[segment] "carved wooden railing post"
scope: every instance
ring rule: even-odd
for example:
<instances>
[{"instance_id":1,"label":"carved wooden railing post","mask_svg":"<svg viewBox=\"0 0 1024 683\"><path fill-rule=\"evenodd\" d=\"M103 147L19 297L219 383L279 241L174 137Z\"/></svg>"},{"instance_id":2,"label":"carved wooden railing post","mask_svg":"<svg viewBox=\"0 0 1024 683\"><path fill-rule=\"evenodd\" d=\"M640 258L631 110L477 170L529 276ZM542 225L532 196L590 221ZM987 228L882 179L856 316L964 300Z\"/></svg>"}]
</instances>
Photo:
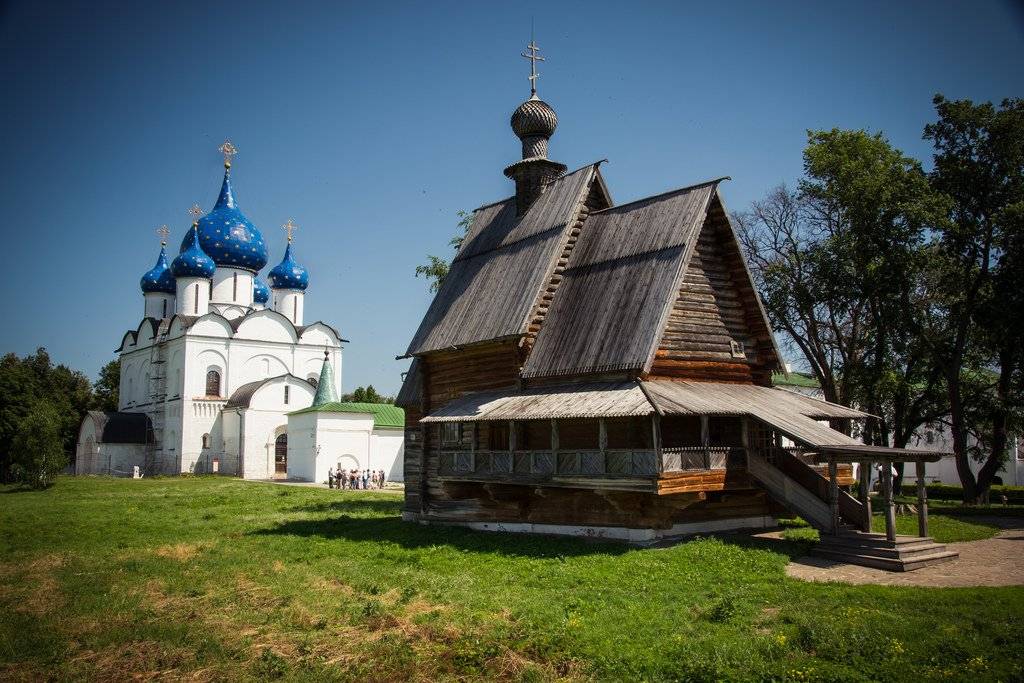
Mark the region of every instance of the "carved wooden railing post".
<instances>
[{"instance_id":1,"label":"carved wooden railing post","mask_svg":"<svg viewBox=\"0 0 1024 683\"><path fill-rule=\"evenodd\" d=\"M749 455L750 447L749 424L749 418L745 417L741 417L741 443L743 450L743 459L745 465Z\"/></svg>"},{"instance_id":2,"label":"carved wooden railing post","mask_svg":"<svg viewBox=\"0 0 1024 683\"><path fill-rule=\"evenodd\" d=\"M660 416L656 413L652 413L652 443L655 451L655 455L657 463L657 470L659 474L664 473L664 461L662 452L660 426ZM607 473L607 462L604 469Z\"/></svg>"},{"instance_id":3,"label":"carved wooden railing post","mask_svg":"<svg viewBox=\"0 0 1024 683\"><path fill-rule=\"evenodd\" d=\"M918 505L918 518L919 536L925 537L929 536L928 527L927 493L925 479L925 471L926 467L924 461L918 460L916 463L917 487Z\"/></svg>"}]
</instances>

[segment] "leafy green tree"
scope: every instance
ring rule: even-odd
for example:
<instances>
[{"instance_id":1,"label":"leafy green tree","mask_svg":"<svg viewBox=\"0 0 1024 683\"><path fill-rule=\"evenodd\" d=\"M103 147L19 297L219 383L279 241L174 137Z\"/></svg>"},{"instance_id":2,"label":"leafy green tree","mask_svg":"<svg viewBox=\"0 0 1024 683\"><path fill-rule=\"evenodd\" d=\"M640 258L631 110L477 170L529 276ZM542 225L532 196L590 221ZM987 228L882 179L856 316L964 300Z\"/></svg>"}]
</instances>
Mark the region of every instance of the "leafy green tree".
<instances>
[{"instance_id":1,"label":"leafy green tree","mask_svg":"<svg viewBox=\"0 0 1024 683\"><path fill-rule=\"evenodd\" d=\"M427 255L428 263L416 266L415 273L416 277L424 276L430 284L429 291L434 294L439 290L450 269L451 261L435 255ZM460 249L472 223L473 214L465 211L458 211L456 215L460 218L457 224L459 232L449 240L449 244L456 252Z\"/></svg>"},{"instance_id":2,"label":"leafy green tree","mask_svg":"<svg viewBox=\"0 0 1024 683\"><path fill-rule=\"evenodd\" d=\"M969 100L949 101L939 94L933 100L939 120L925 127L924 137L934 143L934 168L929 177L934 187L951 199L948 221L939 235L935 336L947 387L953 448L966 503L983 499L1007 456L1008 435L1021 426L1024 403L1024 289L1021 282L1024 265L1024 99L1006 99L997 107L990 103L976 104ZM969 464L972 456L983 463L976 477ZM973 385L984 384L987 376L992 382L979 393ZM980 448L970 448L969 435L977 437Z\"/></svg>"},{"instance_id":3,"label":"leafy green tree","mask_svg":"<svg viewBox=\"0 0 1024 683\"><path fill-rule=\"evenodd\" d=\"M345 394L342 398L343 401L365 403L390 404L394 403L394 397L386 396L379 394L371 384L365 387L357 387L351 394Z\"/></svg>"},{"instance_id":4,"label":"leafy green tree","mask_svg":"<svg viewBox=\"0 0 1024 683\"><path fill-rule=\"evenodd\" d=\"M58 423L63 451L69 456L73 452L81 419L92 404L93 400L91 383L83 373L72 370L62 365L54 366L45 348L39 348L35 354L20 358L14 354L7 354L0 359L0 479L10 480L14 454L13 445L15 436L22 422L40 404L46 404L53 408Z\"/></svg>"},{"instance_id":5,"label":"leafy green tree","mask_svg":"<svg viewBox=\"0 0 1024 683\"><path fill-rule=\"evenodd\" d=\"M868 424L864 440L880 445L905 447L916 428L940 415L938 386L941 378L930 361L930 348L924 336L928 319L927 275L928 231L944 217L945 203L931 188L919 163L893 148L881 134L835 129L810 133L804 155L805 174L796 192L781 186L736 218L739 235L774 328L786 334L789 348L797 349L821 384L826 400L862 408L882 419ZM834 425L848 431L848 424Z\"/></svg>"},{"instance_id":6,"label":"leafy green tree","mask_svg":"<svg viewBox=\"0 0 1024 683\"><path fill-rule=\"evenodd\" d=\"M29 412L20 422L11 445L13 460L11 469L15 480L30 488L41 489L50 486L68 461L62 442L62 422L56 410L47 402L37 402L31 406Z\"/></svg>"},{"instance_id":7,"label":"leafy green tree","mask_svg":"<svg viewBox=\"0 0 1024 683\"><path fill-rule=\"evenodd\" d=\"M100 371L99 376L93 385L94 399L94 407L99 410L108 411L117 411L119 406L120 358L108 362Z\"/></svg>"}]
</instances>

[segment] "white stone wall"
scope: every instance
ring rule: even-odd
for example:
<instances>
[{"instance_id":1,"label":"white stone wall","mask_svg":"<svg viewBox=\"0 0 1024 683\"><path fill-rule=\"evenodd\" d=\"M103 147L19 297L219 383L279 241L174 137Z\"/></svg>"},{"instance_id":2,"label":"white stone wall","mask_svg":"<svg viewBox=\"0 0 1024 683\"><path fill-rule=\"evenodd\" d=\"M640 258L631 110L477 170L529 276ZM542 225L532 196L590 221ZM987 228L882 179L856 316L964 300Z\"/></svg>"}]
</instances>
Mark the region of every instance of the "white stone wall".
<instances>
[{"instance_id":1,"label":"white stone wall","mask_svg":"<svg viewBox=\"0 0 1024 683\"><path fill-rule=\"evenodd\" d=\"M176 279L177 290L175 313L180 315L197 316L205 315L209 310L209 280L204 278L184 277Z\"/></svg>"},{"instance_id":2,"label":"white stone wall","mask_svg":"<svg viewBox=\"0 0 1024 683\"><path fill-rule=\"evenodd\" d=\"M383 469L388 481L394 481L399 482L404 481L403 467L404 457L404 429L387 429L375 428L372 435L371 444L371 458L370 469Z\"/></svg>"},{"instance_id":3,"label":"white stone wall","mask_svg":"<svg viewBox=\"0 0 1024 683\"><path fill-rule=\"evenodd\" d=\"M246 478L265 479L274 477L274 450L277 436L288 431L287 413L311 405L315 390L304 380L285 377L269 382L257 391L250 403L250 407L241 413L242 476ZM288 404L284 402L284 386L289 386Z\"/></svg>"},{"instance_id":4,"label":"white stone wall","mask_svg":"<svg viewBox=\"0 0 1024 683\"><path fill-rule=\"evenodd\" d=\"M289 416L289 478L293 478L322 483L326 482L328 470L341 464L344 469L381 469L382 465L375 465L371 452L373 427L373 414L320 412ZM292 433L296 434L294 446L292 440Z\"/></svg>"},{"instance_id":5,"label":"white stone wall","mask_svg":"<svg viewBox=\"0 0 1024 683\"><path fill-rule=\"evenodd\" d=\"M272 289L272 294L271 303L274 310L280 313L290 320L294 325L299 326L303 325L304 307L304 291L295 289Z\"/></svg>"},{"instance_id":6,"label":"white stone wall","mask_svg":"<svg viewBox=\"0 0 1024 683\"><path fill-rule=\"evenodd\" d=\"M254 274L250 271L244 269L225 266L218 266L213 277L213 292L211 302L219 304L233 304L250 308L253 302L253 284Z\"/></svg>"},{"instance_id":7,"label":"white stone wall","mask_svg":"<svg viewBox=\"0 0 1024 683\"><path fill-rule=\"evenodd\" d=\"M145 307L143 316L158 319L167 318L174 314L175 310L175 295L163 292L146 292L144 296Z\"/></svg>"}]
</instances>

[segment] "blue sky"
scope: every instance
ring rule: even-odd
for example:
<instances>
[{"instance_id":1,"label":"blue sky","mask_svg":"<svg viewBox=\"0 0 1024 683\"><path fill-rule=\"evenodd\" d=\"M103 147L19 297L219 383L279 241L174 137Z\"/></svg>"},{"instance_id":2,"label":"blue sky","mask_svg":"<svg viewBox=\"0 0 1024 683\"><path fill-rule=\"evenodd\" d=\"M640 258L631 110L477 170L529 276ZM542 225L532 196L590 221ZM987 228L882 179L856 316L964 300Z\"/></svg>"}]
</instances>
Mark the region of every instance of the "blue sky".
<instances>
[{"instance_id":1,"label":"blue sky","mask_svg":"<svg viewBox=\"0 0 1024 683\"><path fill-rule=\"evenodd\" d=\"M412 274L427 252L446 254L457 213L509 195L513 187L500 171L520 154L507 117L529 93L527 61L518 56L529 39L531 16L543 55L539 92L561 117L549 156L574 168L600 158L614 198L621 202L722 175L734 178L722 188L730 209L740 209L775 185L798 179L807 129L840 127L882 130L895 145L927 162L929 150L920 133L933 116L931 95L988 100L1024 95L1024 12L1018 2L623 3L619 2L218 3L5 3L0 9L1 157L0 352L26 353L45 345L56 359L94 375L144 310L137 282L159 250L154 228L166 222L176 246L188 225L188 206L212 207L221 183L219 143L229 137L239 149L232 174L239 204L271 244L271 267L281 258L285 239L280 226L289 216L299 224L295 255L311 272L306 317L334 322L346 338L344 388L370 383L386 393L396 392L408 361L398 361L430 300L426 283Z\"/></svg>"}]
</instances>

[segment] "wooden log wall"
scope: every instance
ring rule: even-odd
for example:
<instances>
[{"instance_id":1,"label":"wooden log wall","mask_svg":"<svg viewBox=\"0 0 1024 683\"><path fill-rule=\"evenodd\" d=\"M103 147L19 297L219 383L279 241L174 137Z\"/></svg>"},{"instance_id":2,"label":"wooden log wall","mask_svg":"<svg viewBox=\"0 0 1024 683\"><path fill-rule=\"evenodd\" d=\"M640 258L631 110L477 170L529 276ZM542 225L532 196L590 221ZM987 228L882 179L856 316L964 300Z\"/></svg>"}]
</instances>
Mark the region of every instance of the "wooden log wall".
<instances>
[{"instance_id":1,"label":"wooden log wall","mask_svg":"<svg viewBox=\"0 0 1024 683\"><path fill-rule=\"evenodd\" d=\"M661 339L649 376L746 383L770 384L769 356L764 351L765 343L771 348L771 338L761 323L756 293L749 285L738 246L733 239L721 204L715 199L700 233ZM734 357L732 341L744 344L745 357Z\"/></svg>"}]
</instances>

